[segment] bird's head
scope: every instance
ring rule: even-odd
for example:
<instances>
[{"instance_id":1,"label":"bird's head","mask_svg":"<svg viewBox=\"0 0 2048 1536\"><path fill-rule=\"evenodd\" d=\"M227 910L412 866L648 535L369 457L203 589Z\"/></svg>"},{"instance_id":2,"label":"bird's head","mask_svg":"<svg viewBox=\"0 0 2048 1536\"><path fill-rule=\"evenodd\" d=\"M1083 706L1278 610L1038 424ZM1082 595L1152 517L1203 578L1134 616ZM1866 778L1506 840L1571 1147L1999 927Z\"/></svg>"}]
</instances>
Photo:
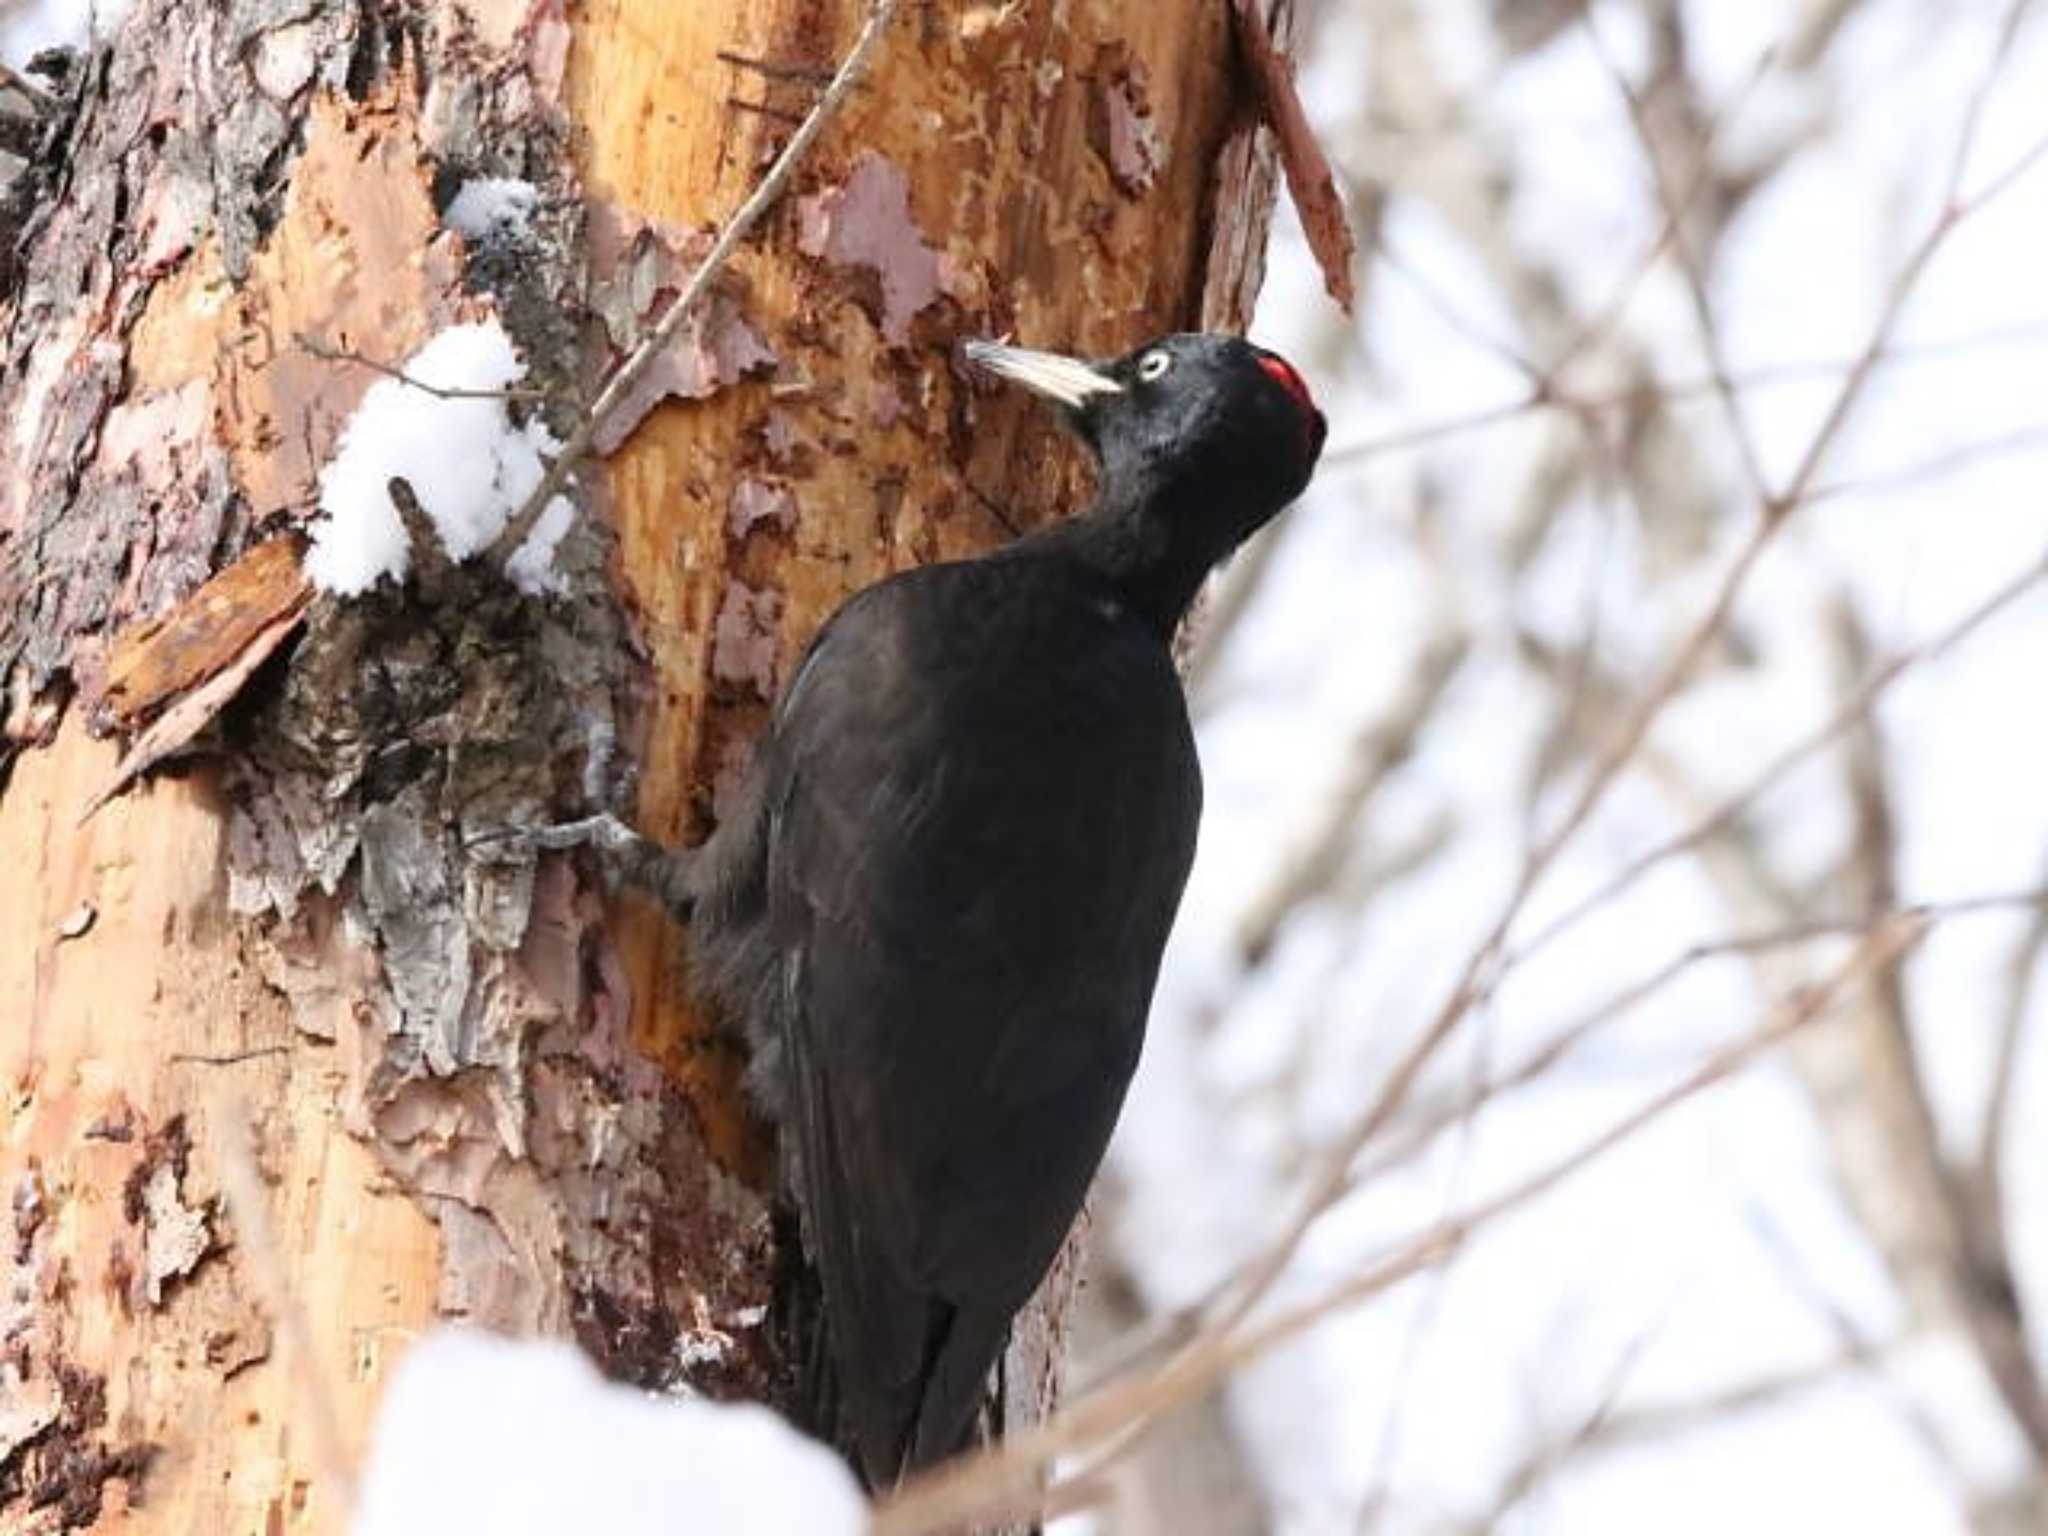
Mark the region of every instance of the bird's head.
<instances>
[{"instance_id":1,"label":"bird's head","mask_svg":"<svg viewBox=\"0 0 2048 1536\"><path fill-rule=\"evenodd\" d=\"M1157 498L1212 509L1231 526L1215 530L1234 545L1304 490L1325 440L1326 424L1299 373L1280 356L1231 335L1188 332L1162 337L1112 361L1091 361L979 341L966 343L967 360L1058 404L1068 426L1090 447L1100 464L1104 497L1151 505Z\"/></svg>"}]
</instances>

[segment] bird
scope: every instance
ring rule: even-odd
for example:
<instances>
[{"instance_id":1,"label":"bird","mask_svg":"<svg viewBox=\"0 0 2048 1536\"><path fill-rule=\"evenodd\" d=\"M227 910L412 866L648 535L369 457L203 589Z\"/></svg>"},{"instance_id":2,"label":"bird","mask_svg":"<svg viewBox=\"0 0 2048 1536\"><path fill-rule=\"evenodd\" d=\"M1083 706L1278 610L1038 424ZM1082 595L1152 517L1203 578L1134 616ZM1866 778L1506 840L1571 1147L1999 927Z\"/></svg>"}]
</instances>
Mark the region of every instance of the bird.
<instances>
[{"instance_id":1,"label":"bird","mask_svg":"<svg viewBox=\"0 0 2048 1536\"><path fill-rule=\"evenodd\" d=\"M697 849L669 850L606 815L543 831L542 847L593 843L686 922L692 976L749 1046L748 1088L778 1134L781 1185L822 1312L804 1426L836 1445L868 1487L878 1491L975 1443L987 1386L1013 1323L1063 1245L1104 1155L1137 1061L1163 952L1192 863L1201 811L1202 775L1171 644L1207 574L1307 488L1327 427L1301 374L1280 356L1233 335L1182 332L1102 362L979 340L962 348L969 366L1045 399L1095 460L1094 492L1085 508L984 555L901 571L849 597L815 634L780 697L731 809Z\"/></svg>"}]
</instances>

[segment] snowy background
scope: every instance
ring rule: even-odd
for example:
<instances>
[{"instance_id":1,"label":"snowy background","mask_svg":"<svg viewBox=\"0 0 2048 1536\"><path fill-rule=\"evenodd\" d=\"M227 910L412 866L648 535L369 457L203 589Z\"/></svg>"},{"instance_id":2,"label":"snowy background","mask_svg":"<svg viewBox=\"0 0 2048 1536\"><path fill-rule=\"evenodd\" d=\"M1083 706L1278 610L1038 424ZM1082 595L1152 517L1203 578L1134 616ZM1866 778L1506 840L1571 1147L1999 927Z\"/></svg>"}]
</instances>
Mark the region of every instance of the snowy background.
<instances>
[{"instance_id":1,"label":"snowy background","mask_svg":"<svg viewBox=\"0 0 2048 1536\"><path fill-rule=\"evenodd\" d=\"M1841 967L1877 909L1993 898L1982 910L1943 910L1901 973L1846 988L1789 1050L1691 1099L1561 1186L1487 1226L1449 1262L1321 1326L1235 1378L1220 1417L1169 1424L1117 1486L1102 1532L1901 1532L1920 1536L2048 1529L2040 1343L2005 1356L1999 1264L2010 1261L2024 1318L2048 1308L2048 1140L2038 904L2014 898L2048 887L2048 583L2025 584L2048 556L2048 167L2026 161L2048 134L2048 18L1977 0L1328 0L1307 52L1307 104L1352 200L1364 299L1352 323L1331 309L1296 231L1282 231L1254 334L1302 363L1333 422L1324 470L1306 501L1224 578L1194 687L1210 795L1200 856L1100 1208L1099 1333L1196 1303L1276 1234L1320 1160L1370 1106L1509 900L1530 850L1552 834L1795 477L1941 212L1969 119L1959 218L1940 240L1833 438L1707 648L1510 930L1509 952L1770 772L1790 746L1820 744L1708 835L1578 918L1461 1019L1276 1289L1281 1299L1316 1296L1374 1256L1566 1156ZM1468 1115L1457 1107L1565 1029L1593 1023L1576 1050ZM1633 1007L1602 1010L1700 947L1736 936L1785 938L1688 963ZM1937 657L1920 653L2003 589L2010 599ZM1869 731L1851 695L1902 656ZM1384 1166L1426 1124L1443 1125L1419 1156Z\"/></svg>"}]
</instances>

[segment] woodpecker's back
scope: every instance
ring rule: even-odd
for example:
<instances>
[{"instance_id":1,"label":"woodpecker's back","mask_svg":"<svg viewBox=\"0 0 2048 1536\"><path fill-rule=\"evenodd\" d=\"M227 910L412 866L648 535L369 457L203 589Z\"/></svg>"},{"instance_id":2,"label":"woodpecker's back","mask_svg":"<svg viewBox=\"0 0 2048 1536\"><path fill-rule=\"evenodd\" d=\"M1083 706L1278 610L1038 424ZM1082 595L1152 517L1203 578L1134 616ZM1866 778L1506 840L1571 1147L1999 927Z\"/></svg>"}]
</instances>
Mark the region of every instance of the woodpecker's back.
<instances>
[{"instance_id":1,"label":"woodpecker's back","mask_svg":"<svg viewBox=\"0 0 2048 1536\"><path fill-rule=\"evenodd\" d=\"M1064 562L1018 553L912 572L858 595L818 637L779 708L740 807L707 850L691 939L718 992L743 1019L755 1051L757 1091L780 1125L785 1177L822 1290L827 1352L819 1422L878 1486L963 1444L1011 1321L1063 1242L1102 1155L1136 1061L1160 956L1193 854L1201 787L1182 695L1165 648L1105 587Z\"/></svg>"}]
</instances>

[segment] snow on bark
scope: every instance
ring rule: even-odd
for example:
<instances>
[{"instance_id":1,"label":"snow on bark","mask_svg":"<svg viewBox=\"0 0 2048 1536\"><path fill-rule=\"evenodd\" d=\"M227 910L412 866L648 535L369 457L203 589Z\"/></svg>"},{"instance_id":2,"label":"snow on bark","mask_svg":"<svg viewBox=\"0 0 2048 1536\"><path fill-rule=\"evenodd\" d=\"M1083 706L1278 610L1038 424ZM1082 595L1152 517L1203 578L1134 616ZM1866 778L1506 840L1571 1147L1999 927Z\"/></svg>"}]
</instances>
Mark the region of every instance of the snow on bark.
<instances>
[{"instance_id":1,"label":"snow on bark","mask_svg":"<svg viewBox=\"0 0 2048 1536\"><path fill-rule=\"evenodd\" d=\"M544 474L543 457L561 446L538 415L516 424L501 393L524 381L528 371L501 324L495 319L445 328L404 363L401 376L373 383L347 424L335 454L319 474L321 520L315 523L305 569L319 589L341 595L359 595L384 578L403 579L410 563L409 539L388 487L394 478L408 482L448 557L464 561L489 548ZM567 498L556 497L508 567L517 586L530 595L560 593L565 586L551 559L575 512Z\"/></svg>"}]
</instances>

